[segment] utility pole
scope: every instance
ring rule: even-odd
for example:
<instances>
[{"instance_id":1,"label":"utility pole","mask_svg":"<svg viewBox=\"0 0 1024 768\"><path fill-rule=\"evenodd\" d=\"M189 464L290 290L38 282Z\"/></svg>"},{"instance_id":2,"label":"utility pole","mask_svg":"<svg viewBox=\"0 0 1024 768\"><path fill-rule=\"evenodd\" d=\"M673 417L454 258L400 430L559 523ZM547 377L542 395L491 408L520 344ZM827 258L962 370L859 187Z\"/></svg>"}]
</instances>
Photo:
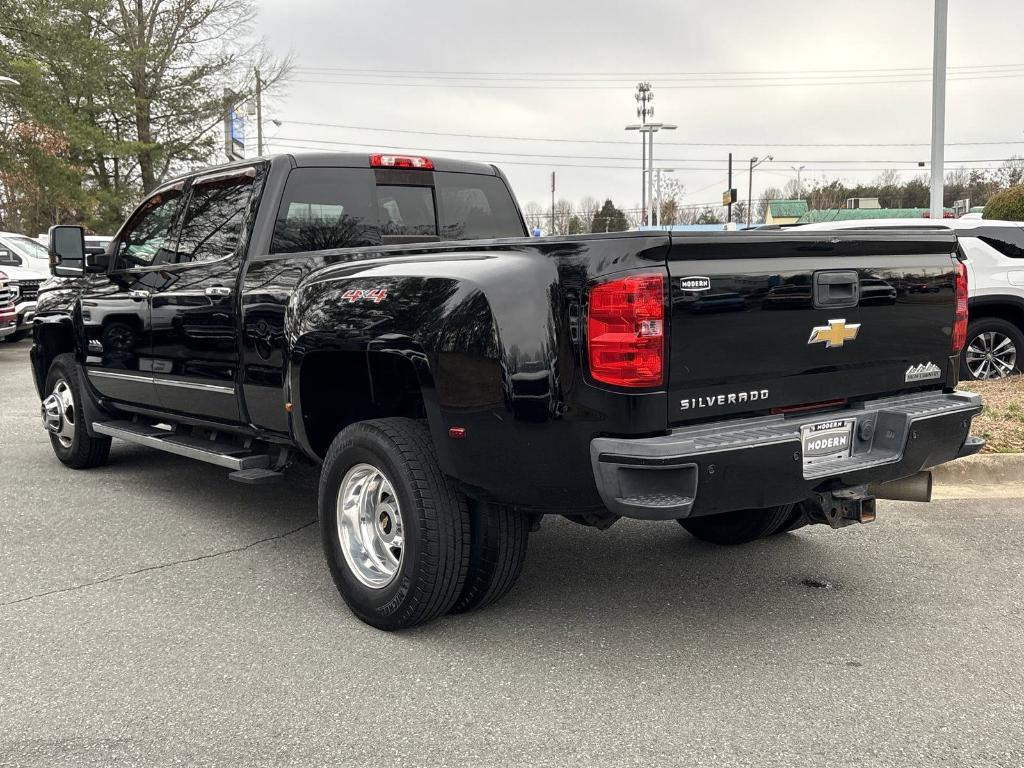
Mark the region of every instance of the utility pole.
<instances>
[{"instance_id":1,"label":"utility pole","mask_svg":"<svg viewBox=\"0 0 1024 768\"><path fill-rule=\"evenodd\" d=\"M551 234L555 235L555 202L556 180L556 175L555 171L552 171L551 176Z\"/></svg>"},{"instance_id":2,"label":"utility pole","mask_svg":"<svg viewBox=\"0 0 1024 768\"><path fill-rule=\"evenodd\" d=\"M943 202L944 182L944 137L947 33L948 0L935 0L934 17L933 72L932 116L930 218L941 220L944 214Z\"/></svg>"},{"instance_id":3,"label":"utility pole","mask_svg":"<svg viewBox=\"0 0 1024 768\"><path fill-rule=\"evenodd\" d=\"M262 83L260 70L255 67L255 91L256 111L257 133L257 155L262 157L263 153L262 94Z\"/></svg>"},{"instance_id":4,"label":"utility pole","mask_svg":"<svg viewBox=\"0 0 1024 768\"><path fill-rule=\"evenodd\" d=\"M727 222L732 224L732 185L733 181L732 177L733 169L733 155L730 151L728 155L728 183L727 188L729 191L729 199L730 201L727 207Z\"/></svg>"}]
</instances>

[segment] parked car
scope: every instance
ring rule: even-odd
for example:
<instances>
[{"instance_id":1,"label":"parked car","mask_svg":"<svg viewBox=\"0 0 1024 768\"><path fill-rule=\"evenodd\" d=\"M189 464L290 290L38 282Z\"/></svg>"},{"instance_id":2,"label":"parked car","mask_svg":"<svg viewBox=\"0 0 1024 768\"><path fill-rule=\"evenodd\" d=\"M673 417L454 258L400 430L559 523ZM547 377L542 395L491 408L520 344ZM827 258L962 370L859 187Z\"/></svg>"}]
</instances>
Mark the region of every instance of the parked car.
<instances>
[{"instance_id":1,"label":"parked car","mask_svg":"<svg viewBox=\"0 0 1024 768\"><path fill-rule=\"evenodd\" d=\"M13 300L13 293L10 288L8 279L6 273L0 271L0 339L4 339L14 334L17 329L17 319L16 312Z\"/></svg>"},{"instance_id":2,"label":"parked car","mask_svg":"<svg viewBox=\"0 0 1024 768\"><path fill-rule=\"evenodd\" d=\"M6 336L7 341L18 341L30 332L40 285L49 278L49 258L47 250L31 238L14 233L0 232L0 269L4 270L8 277L13 295L17 319L15 331Z\"/></svg>"},{"instance_id":3,"label":"parked car","mask_svg":"<svg viewBox=\"0 0 1024 768\"><path fill-rule=\"evenodd\" d=\"M979 215L939 221L923 219L859 220L796 226L791 231L842 230L884 230L892 228L944 228L957 233L961 253L969 271L970 296L969 303L971 320L960 366L961 376L967 380L1000 378L1024 370L1024 227L1021 223L981 219ZM919 279L911 279L897 285L899 293L922 293L941 290L937 283Z\"/></svg>"},{"instance_id":4,"label":"parked car","mask_svg":"<svg viewBox=\"0 0 1024 768\"><path fill-rule=\"evenodd\" d=\"M344 600L362 621L391 630L492 603L511 589L524 563L528 531L550 513L603 529L620 519L677 520L690 534L716 544L739 544L813 522L839 527L874 520L876 498L929 499L930 467L979 450L984 441L969 436L971 420L982 408L977 395L956 392L958 356L967 334L968 273L949 231L829 232L638 232L531 238L505 178L493 165L410 156L323 153L256 159L198 173L164 184L140 203L104 254L87 255L81 228L60 225L49 232L56 282L40 295L30 363L56 458L76 470L105 464L113 437L228 468L230 479L249 484L278 481L293 460L320 463L319 522L328 567ZM909 279L950 287L888 302L886 288ZM801 291L770 305L768 293L784 281ZM857 278L864 270L875 280L862 303ZM701 311L704 293L724 311Z\"/></svg>"}]
</instances>

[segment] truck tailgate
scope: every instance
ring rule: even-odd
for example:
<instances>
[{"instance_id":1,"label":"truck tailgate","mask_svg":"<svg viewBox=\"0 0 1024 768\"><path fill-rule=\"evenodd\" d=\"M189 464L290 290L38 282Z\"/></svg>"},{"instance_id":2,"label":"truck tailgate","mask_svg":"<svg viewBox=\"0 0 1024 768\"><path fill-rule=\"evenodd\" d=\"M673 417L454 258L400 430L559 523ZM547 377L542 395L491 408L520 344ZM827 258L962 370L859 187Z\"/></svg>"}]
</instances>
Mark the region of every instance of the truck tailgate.
<instances>
[{"instance_id":1,"label":"truck tailgate","mask_svg":"<svg viewBox=\"0 0 1024 768\"><path fill-rule=\"evenodd\" d=\"M952 334L955 314L956 238L948 231L890 230L883 232L806 232L770 231L715 235L673 235L668 258L671 305L669 385L669 422L678 423L727 414L755 412L941 387L953 372Z\"/></svg>"}]
</instances>

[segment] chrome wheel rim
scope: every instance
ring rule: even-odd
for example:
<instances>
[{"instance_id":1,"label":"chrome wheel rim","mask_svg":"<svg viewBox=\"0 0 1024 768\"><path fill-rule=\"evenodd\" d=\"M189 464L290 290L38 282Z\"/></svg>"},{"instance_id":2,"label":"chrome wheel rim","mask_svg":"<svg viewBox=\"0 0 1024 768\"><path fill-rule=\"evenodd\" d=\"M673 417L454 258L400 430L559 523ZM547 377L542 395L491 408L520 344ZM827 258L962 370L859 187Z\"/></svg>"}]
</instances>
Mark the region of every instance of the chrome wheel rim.
<instances>
[{"instance_id":1,"label":"chrome wheel rim","mask_svg":"<svg viewBox=\"0 0 1024 768\"><path fill-rule=\"evenodd\" d=\"M58 379L55 383L51 394L42 401L42 417L44 426L58 441L63 448L70 448L73 441L76 423L74 401L70 387L65 379Z\"/></svg>"},{"instance_id":2,"label":"chrome wheel rim","mask_svg":"<svg viewBox=\"0 0 1024 768\"><path fill-rule=\"evenodd\" d=\"M337 497L337 530L342 552L350 571L362 584L373 589L382 589L393 581L401 565L404 552L404 528L399 502L392 485L383 472L370 464L357 464L349 469L342 480Z\"/></svg>"},{"instance_id":3,"label":"chrome wheel rim","mask_svg":"<svg viewBox=\"0 0 1024 768\"><path fill-rule=\"evenodd\" d=\"M966 363L973 378L980 380L1000 378L1007 376L1015 370L1017 358L1017 350L1012 340L1004 334L993 331L988 331L977 335L971 341L967 348L965 355Z\"/></svg>"}]
</instances>

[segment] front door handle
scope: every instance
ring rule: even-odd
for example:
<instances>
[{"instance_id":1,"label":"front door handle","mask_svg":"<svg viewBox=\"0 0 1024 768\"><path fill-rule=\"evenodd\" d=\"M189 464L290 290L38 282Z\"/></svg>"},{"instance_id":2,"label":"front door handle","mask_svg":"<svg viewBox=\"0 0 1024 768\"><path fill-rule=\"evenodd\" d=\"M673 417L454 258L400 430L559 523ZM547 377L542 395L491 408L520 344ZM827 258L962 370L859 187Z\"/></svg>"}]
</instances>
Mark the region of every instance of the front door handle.
<instances>
[{"instance_id":1,"label":"front door handle","mask_svg":"<svg viewBox=\"0 0 1024 768\"><path fill-rule=\"evenodd\" d=\"M133 299L146 299L151 296L151 292L147 290L141 289L133 289L128 292L129 297Z\"/></svg>"},{"instance_id":2,"label":"front door handle","mask_svg":"<svg viewBox=\"0 0 1024 768\"><path fill-rule=\"evenodd\" d=\"M212 297L226 297L231 295L231 288L223 286L210 286L205 289L205 295Z\"/></svg>"}]
</instances>

